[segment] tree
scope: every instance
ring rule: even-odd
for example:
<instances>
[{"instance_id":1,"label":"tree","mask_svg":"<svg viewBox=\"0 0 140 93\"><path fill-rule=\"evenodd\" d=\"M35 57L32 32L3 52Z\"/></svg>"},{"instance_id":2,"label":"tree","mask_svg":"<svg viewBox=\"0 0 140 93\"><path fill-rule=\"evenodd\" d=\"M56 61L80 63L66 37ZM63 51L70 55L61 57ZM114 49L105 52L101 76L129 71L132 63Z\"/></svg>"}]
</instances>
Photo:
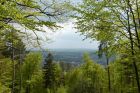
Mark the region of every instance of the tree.
<instances>
[{"instance_id":1,"label":"tree","mask_svg":"<svg viewBox=\"0 0 140 93\"><path fill-rule=\"evenodd\" d=\"M90 57L86 54L84 56L84 61L85 63L79 67L76 68L68 73L67 74L68 76L67 77L68 93L75 93L73 92L80 93L104 93L102 92L106 93L107 91L106 92L106 87L103 85L105 85L105 81L104 81L106 76L105 71L102 66L97 64L92 61Z\"/></svg>"},{"instance_id":2,"label":"tree","mask_svg":"<svg viewBox=\"0 0 140 93\"><path fill-rule=\"evenodd\" d=\"M0 9L1 15L0 19L1 23L1 27L0 25L1 30L11 28L13 28L18 29L9 24L10 23L14 23L22 26L23 27L27 28L31 30L39 30L38 27L45 25L45 26L50 27L56 27L55 23L47 20L45 19L56 17L63 14L64 13L64 9L58 4L62 4L54 1L51 2L42 0L38 1L32 0L15 0L17 1L12 0L6 1L8 0L2 0L4 1L0 1ZM42 16L43 18L43 19L41 18Z\"/></svg>"},{"instance_id":3,"label":"tree","mask_svg":"<svg viewBox=\"0 0 140 93\"><path fill-rule=\"evenodd\" d=\"M30 93L36 88L35 85L36 87L35 83L36 85L36 80L39 80L41 83L41 80L43 80L42 72L41 67L41 62L42 58L40 54L38 53L30 53L26 56L25 61L23 64L22 69L22 88L25 90L22 90L23 92Z\"/></svg>"},{"instance_id":4,"label":"tree","mask_svg":"<svg viewBox=\"0 0 140 93\"><path fill-rule=\"evenodd\" d=\"M61 69L59 65L60 64L53 63L53 57L51 53L50 52L46 58L45 62L46 62L44 65L44 78L45 88L47 88L51 90L49 91L53 90L51 91L55 93L57 89L57 87L59 87L61 82L60 81L62 73L61 74Z\"/></svg>"},{"instance_id":5,"label":"tree","mask_svg":"<svg viewBox=\"0 0 140 93\"><path fill-rule=\"evenodd\" d=\"M135 76L134 69L131 67L133 67L133 63L131 63L127 57L123 56L123 59L121 60L116 60L116 61L111 63L110 66L110 71L112 86L113 93L126 93L128 92L133 93L137 93L137 87L136 89L137 85L135 80Z\"/></svg>"},{"instance_id":6,"label":"tree","mask_svg":"<svg viewBox=\"0 0 140 93\"><path fill-rule=\"evenodd\" d=\"M45 76L44 74L45 80L45 87L48 88L52 87L53 85L54 79L53 66L52 68L53 65L52 60L53 62L53 57L51 53L49 53L45 61L46 63L44 65L44 69L45 71L44 72Z\"/></svg>"},{"instance_id":7,"label":"tree","mask_svg":"<svg viewBox=\"0 0 140 93\"><path fill-rule=\"evenodd\" d=\"M11 60L7 58L8 59L0 59L0 92L3 93L9 93L11 90L12 84L11 86L12 78L12 72L13 68L12 70L12 64Z\"/></svg>"},{"instance_id":8,"label":"tree","mask_svg":"<svg viewBox=\"0 0 140 93\"><path fill-rule=\"evenodd\" d=\"M140 93L139 74L138 69L138 65L136 56L139 55L139 52L138 52L140 48L139 46L140 42L139 33L139 25L140 23L139 18L140 20L139 12L139 8L140 2L137 0L129 1L131 0L121 0L123 1L116 0L112 1L108 0L99 1L95 0L83 0L83 3L81 4L77 7L72 7L72 8L77 14L76 16L72 16L77 19L76 26L77 24L76 28L83 34L88 38L95 39L99 41L105 41L109 42L108 45L109 49L117 51L117 55L122 55L121 50L125 48L127 48L129 53L129 56L128 57L132 60L130 60L133 64L134 69L137 83L138 93ZM138 23L137 21L138 19Z\"/></svg>"},{"instance_id":9,"label":"tree","mask_svg":"<svg viewBox=\"0 0 140 93\"><path fill-rule=\"evenodd\" d=\"M1 40L0 41L3 43L1 49L1 56L8 58L10 57L12 61L13 65L13 70L12 74L13 72L12 78L13 76L12 85L12 89L14 92L15 88L14 88L15 86L16 70L17 68L15 67L17 63L14 62L19 60L18 59L21 61L21 59L24 59L22 58L21 58L21 54L22 56L24 52L25 54L25 45L22 40L18 33L10 30L7 30L6 35L1 36ZM21 62L18 63L21 65ZM20 67L19 70L21 69Z\"/></svg>"},{"instance_id":10,"label":"tree","mask_svg":"<svg viewBox=\"0 0 140 93\"><path fill-rule=\"evenodd\" d=\"M110 48L108 46L108 42L106 40L104 43L102 40L99 46L99 48L98 55L100 59L104 54L106 58L106 63L107 67L105 68L107 68L108 80L108 89L109 93L111 93L111 81L110 76L111 78L110 73L110 69L109 65L110 59L109 61L110 57L109 53L111 53L108 48Z\"/></svg>"},{"instance_id":11,"label":"tree","mask_svg":"<svg viewBox=\"0 0 140 93\"><path fill-rule=\"evenodd\" d=\"M0 35L1 37L0 38L1 46L0 51L1 49L1 56L3 56L7 58L11 57L12 53L12 49L14 48L14 56L16 56L15 59L18 59L19 57L19 50L23 51L24 53L25 49L25 45L22 40L22 36L21 38L18 32L17 34L16 30L15 32L10 30L7 30L6 35Z\"/></svg>"},{"instance_id":12,"label":"tree","mask_svg":"<svg viewBox=\"0 0 140 93\"><path fill-rule=\"evenodd\" d=\"M38 45L39 43L39 38L36 32L39 31L40 31L44 32L42 28L44 26L48 27L49 28L55 28L60 27L56 25L56 19L60 19L60 16L64 14L65 13L65 9L60 6L63 4L53 1L51 2L43 0L35 1L37 0L1 0L0 3L0 51L0 55L2 58L5 57L11 57L13 64L13 76L12 85L13 83L12 91L10 92L14 93L15 81L16 72L15 63L15 58L17 59L21 58L20 56L22 51L25 51L25 41L23 44L23 37L20 35L26 35L26 36L29 40L27 33L29 32L29 30L33 31L33 32L36 37ZM10 43L10 47L5 46ZM28 32L22 30L25 29L28 31ZM20 62L18 63L21 63L21 59Z\"/></svg>"}]
</instances>

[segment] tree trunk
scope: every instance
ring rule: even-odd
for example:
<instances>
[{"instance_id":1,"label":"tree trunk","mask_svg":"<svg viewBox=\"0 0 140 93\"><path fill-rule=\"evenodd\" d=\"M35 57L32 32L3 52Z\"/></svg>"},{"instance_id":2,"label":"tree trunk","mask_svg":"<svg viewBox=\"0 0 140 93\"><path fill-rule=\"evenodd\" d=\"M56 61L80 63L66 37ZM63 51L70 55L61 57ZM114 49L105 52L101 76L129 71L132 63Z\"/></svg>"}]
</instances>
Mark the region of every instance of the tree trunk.
<instances>
[{"instance_id":1,"label":"tree trunk","mask_svg":"<svg viewBox=\"0 0 140 93\"><path fill-rule=\"evenodd\" d=\"M11 44L10 48L11 46L11 50L12 54L11 52L12 65L13 70L12 73L13 71L12 76L12 88L11 93L15 93L15 65L14 56L15 52L14 54L15 50L14 52L14 47L13 34L13 30L11 33L12 40L11 41L12 46Z\"/></svg>"},{"instance_id":2,"label":"tree trunk","mask_svg":"<svg viewBox=\"0 0 140 93\"><path fill-rule=\"evenodd\" d=\"M132 14L132 18L134 25L136 38L137 40L138 47L140 50L140 41L138 32L137 27L138 27L136 21L136 20L132 7L129 2L129 0L128 1L128 5L130 9L130 13Z\"/></svg>"},{"instance_id":3,"label":"tree trunk","mask_svg":"<svg viewBox=\"0 0 140 93\"><path fill-rule=\"evenodd\" d=\"M130 20L129 15L129 11L127 11L128 23L128 31L130 40L129 38L130 42L131 48L131 51L132 59L135 72L136 80L138 89L138 93L140 93L140 89L139 78L138 70L135 60L134 56L135 56L134 52L134 48L133 39L130 26L130 21L129 23Z\"/></svg>"},{"instance_id":4,"label":"tree trunk","mask_svg":"<svg viewBox=\"0 0 140 93\"><path fill-rule=\"evenodd\" d=\"M19 66L20 74L20 78L19 85L20 83L19 88L19 93L21 93L22 83L22 76L21 67L22 59L21 54L21 50L20 48L19 55L20 57L19 62Z\"/></svg>"},{"instance_id":5,"label":"tree trunk","mask_svg":"<svg viewBox=\"0 0 140 93\"><path fill-rule=\"evenodd\" d=\"M136 78L138 89L138 93L140 93L140 87L139 78L138 69L135 61L133 61L133 63L135 71Z\"/></svg>"},{"instance_id":6,"label":"tree trunk","mask_svg":"<svg viewBox=\"0 0 140 93\"><path fill-rule=\"evenodd\" d=\"M109 93L111 93L111 86L110 73L109 63L109 59L106 55L107 66L108 78L108 85Z\"/></svg>"},{"instance_id":7,"label":"tree trunk","mask_svg":"<svg viewBox=\"0 0 140 93\"><path fill-rule=\"evenodd\" d=\"M12 89L11 93L15 93L14 91L15 89L15 85L14 87L15 83L15 68L14 55L14 49L12 47L12 66L13 70L12 77Z\"/></svg>"}]
</instances>

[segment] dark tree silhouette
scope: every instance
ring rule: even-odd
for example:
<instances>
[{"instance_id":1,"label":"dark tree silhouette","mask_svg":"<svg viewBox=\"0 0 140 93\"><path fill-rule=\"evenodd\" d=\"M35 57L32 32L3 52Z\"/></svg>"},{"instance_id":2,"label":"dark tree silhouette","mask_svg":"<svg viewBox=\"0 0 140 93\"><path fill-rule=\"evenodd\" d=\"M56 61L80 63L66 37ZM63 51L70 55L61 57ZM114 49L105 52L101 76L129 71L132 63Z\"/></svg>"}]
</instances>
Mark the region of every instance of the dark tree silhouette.
<instances>
[{"instance_id":1,"label":"dark tree silhouette","mask_svg":"<svg viewBox=\"0 0 140 93\"><path fill-rule=\"evenodd\" d=\"M53 62L52 64L53 60L53 57L51 53L49 53L45 60L44 69L44 76L45 84L45 88L52 88L53 87L54 79L55 81L53 70Z\"/></svg>"}]
</instances>

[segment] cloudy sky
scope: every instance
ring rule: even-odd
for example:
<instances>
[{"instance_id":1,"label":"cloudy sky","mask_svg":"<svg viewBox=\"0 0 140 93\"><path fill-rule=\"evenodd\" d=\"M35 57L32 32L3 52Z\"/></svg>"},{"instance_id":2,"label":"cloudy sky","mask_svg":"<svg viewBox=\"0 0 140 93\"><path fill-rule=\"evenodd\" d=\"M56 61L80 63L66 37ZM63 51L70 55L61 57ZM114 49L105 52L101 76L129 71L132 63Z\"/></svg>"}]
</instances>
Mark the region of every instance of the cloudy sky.
<instances>
[{"instance_id":1,"label":"cloudy sky","mask_svg":"<svg viewBox=\"0 0 140 93\"><path fill-rule=\"evenodd\" d=\"M58 23L58 25L59 25L64 28L59 29L54 32L53 32L49 29L47 27L43 27L44 31L45 29L47 33L38 33L41 35L39 36L43 38L45 37L49 37L49 39L52 40L48 43L47 41L43 41L41 44L41 45L43 48L56 49L97 49L98 47L98 43L97 41L93 41L89 39L83 40L84 38L84 36L81 36L80 33L75 33L78 32L77 29L73 28L75 27L74 22L74 20L70 20L64 23ZM72 3L76 4L81 2L81 0L71 0L72 2Z\"/></svg>"},{"instance_id":2,"label":"cloudy sky","mask_svg":"<svg viewBox=\"0 0 140 93\"><path fill-rule=\"evenodd\" d=\"M77 31L78 30L74 28L75 26L73 20L71 20L65 23L61 23L57 25L59 25L63 27L63 28L56 30L56 32L52 33L47 33L50 35L48 35L51 40L51 42L49 43L44 43L43 46L44 48L57 49L97 49L98 47L98 43L97 41L93 41L89 39L85 40L83 40L84 38L84 36L81 36L80 33L76 33ZM47 28L44 29L48 30Z\"/></svg>"}]
</instances>

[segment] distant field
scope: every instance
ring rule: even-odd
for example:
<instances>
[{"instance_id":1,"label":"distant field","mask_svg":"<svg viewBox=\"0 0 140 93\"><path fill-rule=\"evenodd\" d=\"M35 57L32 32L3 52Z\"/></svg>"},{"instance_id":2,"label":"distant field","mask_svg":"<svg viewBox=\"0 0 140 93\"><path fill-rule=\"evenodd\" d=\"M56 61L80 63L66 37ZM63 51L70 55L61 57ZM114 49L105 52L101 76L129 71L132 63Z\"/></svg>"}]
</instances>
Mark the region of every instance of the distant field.
<instances>
[{"instance_id":1,"label":"distant field","mask_svg":"<svg viewBox=\"0 0 140 93\"><path fill-rule=\"evenodd\" d=\"M88 49L51 49L53 50L48 50L53 54L54 60L54 61L67 62L76 64L80 64L83 63L83 54L85 53L89 53L90 57L96 62L103 65L107 65L106 64L105 56L102 56L104 57L99 59L98 54L97 56L96 50ZM48 52L45 52L44 50L43 55L44 59L46 57Z\"/></svg>"}]
</instances>

